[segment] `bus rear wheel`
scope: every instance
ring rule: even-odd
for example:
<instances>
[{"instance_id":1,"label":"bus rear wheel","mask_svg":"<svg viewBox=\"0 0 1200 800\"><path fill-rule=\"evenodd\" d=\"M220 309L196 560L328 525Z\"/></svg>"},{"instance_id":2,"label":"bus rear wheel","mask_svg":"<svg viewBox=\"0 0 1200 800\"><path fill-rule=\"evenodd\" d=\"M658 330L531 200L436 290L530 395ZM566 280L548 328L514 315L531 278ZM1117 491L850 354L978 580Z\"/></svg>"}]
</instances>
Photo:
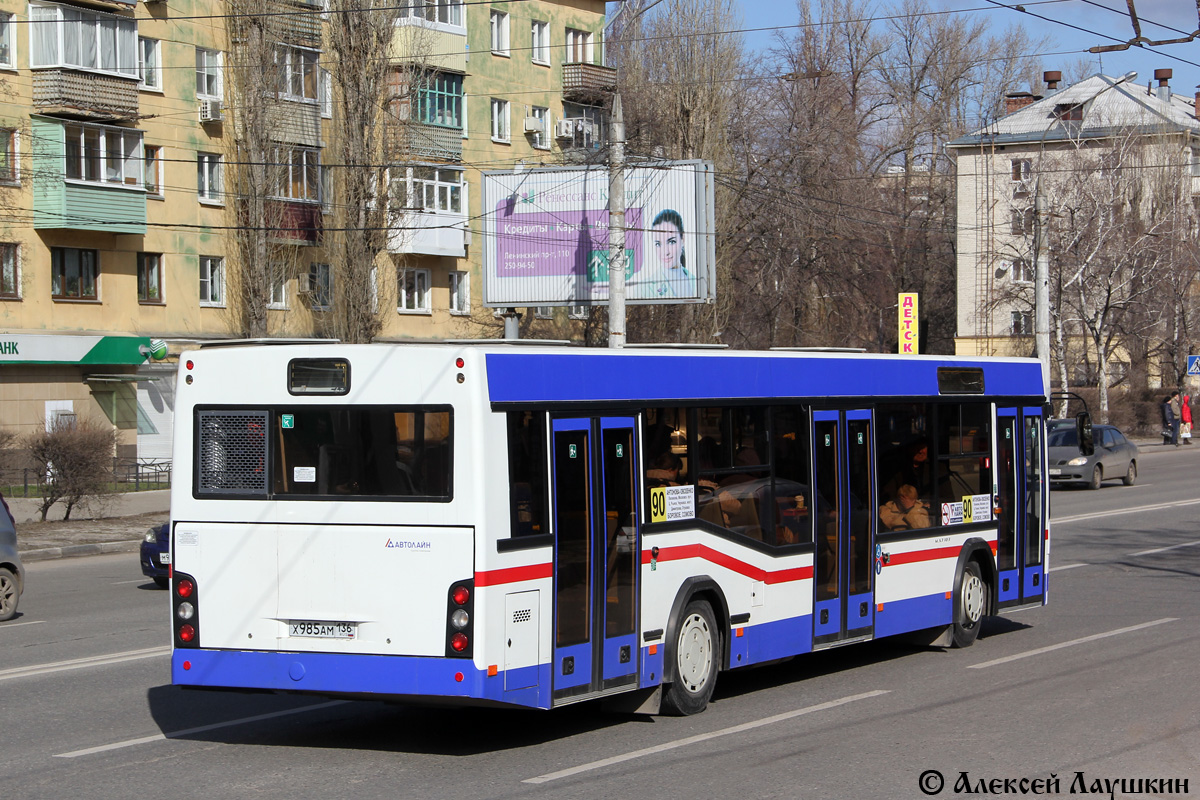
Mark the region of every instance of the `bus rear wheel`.
<instances>
[{"instance_id":1,"label":"bus rear wheel","mask_svg":"<svg viewBox=\"0 0 1200 800\"><path fill-rule=\"evenodd\" d=\"M667 712L682 716L697 714L706 708L715 687L720 649L720 637L710 605L704 600L692 600L686 607L673 637L669 658L673 659L674 681L664 688L663 705Z\"/></svg>"},{"instance_id":2,"label":"bus rear wheel","mask_svg":"<svg viewBox=\"0 0 1200 800\"><path fill-rule=\"evenodd\" d=\"M952 627L953 647L962 648L970 646L976 640L987 605L987 585L983 580L979 565L972 560L965 564L955 598L954 621Z\"/></svg>"}]
</instances>

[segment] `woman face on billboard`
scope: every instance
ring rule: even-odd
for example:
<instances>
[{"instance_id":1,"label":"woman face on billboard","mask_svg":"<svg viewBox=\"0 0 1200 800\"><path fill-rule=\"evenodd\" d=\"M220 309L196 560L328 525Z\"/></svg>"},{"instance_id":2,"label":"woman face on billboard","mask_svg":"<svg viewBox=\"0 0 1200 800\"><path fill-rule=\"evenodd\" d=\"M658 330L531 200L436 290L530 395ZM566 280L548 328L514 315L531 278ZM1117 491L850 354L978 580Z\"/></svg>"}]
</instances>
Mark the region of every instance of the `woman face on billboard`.
<instances>
[{"instance_id":1,"label":"woman face on billboard","mask_svg":"<svg viewBox=\"0 0 1200 800\"><path fill-rule=\"evenodd\" d=\"M666 209L658 214L652 223L651 236L655 250L655 256L660 265L666 269L677 269L683 266L684 261L682 220L677 211Z\"/></svg>"}]
</instances>

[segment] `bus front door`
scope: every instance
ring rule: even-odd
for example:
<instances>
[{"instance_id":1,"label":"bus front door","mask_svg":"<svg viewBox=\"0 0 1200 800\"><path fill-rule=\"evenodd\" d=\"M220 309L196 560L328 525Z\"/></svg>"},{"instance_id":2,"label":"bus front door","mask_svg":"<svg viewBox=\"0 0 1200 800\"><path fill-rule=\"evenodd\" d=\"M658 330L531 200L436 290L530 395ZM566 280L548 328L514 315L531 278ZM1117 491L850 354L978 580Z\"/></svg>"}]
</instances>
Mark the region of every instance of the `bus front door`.
<instances>
[{"instance_id":1,"label":"bus front door","mask_svg":"<svg viewBox=\"0 0 1200 800\"><path fill-rule=\"evenodd\" d=\"M813 439L815 460L814 641L814 647L870 637L873 633L874 613L873 549L877 508L872 477L873 431L872 416L869 410L813 411Z\"/></svg>"},{"instance_id":2,"label":"bus front door","mask_svg":"<svg viewBox=\"0 0 1200 800\"><path fill-rule=\"evenodd\" d=\"M556 419L552 422L553 516L555 529L554 580L555 610L553 662L554 700L560 701L626 687L637 682L637 568L640 551L636 483L636 426L634 418L599 417Z\"/></svg>"},{"instance_id":3,"label":"bus front door","mask_svg":"<svg viewBox=\"0 0 1200 800\"><path fill-rule=\"evenodd\" d=\"M1046 525L1046 493L1044 431L1041 408L998 408L997 413L997 486L1000 510L997 550L998 587L997 600L1000 608L1042 604L1045 593Z\"/></svg>"}]
</instances>

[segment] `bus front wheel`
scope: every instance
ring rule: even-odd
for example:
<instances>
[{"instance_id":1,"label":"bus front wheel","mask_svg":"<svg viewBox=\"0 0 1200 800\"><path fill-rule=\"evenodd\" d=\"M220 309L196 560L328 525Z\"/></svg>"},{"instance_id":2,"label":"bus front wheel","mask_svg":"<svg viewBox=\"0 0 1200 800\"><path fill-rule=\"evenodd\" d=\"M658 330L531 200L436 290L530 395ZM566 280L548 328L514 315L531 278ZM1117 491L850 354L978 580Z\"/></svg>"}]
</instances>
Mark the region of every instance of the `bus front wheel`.
<instances>
[{"instance_id":1,"label":"bus front wheel","mask_svg":"<svg viewBox=\"0 0 1200 800\"><path fill-rule=\"evenodd\" d=\"M720 649L720 637L710 605L704 600L692 600L685 608L672 641L672 649L669 657L673 659L674 681L664 688L663 705L668 712L680 715L698 714L706 708L715 687Z\"/></svg>"},{"instance_id":2,"label":"bus front wheel","mask_svg":"<svg viewBox=\"0 0 1200 800\"><path fill-rule=\"evenodd\" d=\"M970 646L978 636L980 626L987 607L987 585L983 580L979 565L973 561L968 561L964 566L962 575L955 597L954 622L952 628L952 640L955 647L961 648Z\"/></svg>"}]
</instances>

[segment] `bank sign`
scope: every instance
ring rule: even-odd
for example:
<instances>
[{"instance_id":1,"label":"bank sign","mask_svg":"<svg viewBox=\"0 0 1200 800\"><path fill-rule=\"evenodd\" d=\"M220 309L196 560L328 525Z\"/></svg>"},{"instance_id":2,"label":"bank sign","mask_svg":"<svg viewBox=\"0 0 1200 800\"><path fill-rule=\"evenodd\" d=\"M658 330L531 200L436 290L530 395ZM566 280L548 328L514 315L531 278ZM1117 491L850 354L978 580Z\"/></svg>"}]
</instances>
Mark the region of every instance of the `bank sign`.
<instances>
[{"instance_id":1,"label":"bank sign","mask_svg":"<svg viewBox=\"0 0 1200 800\"><path fill-rule=\"evenodd\" d=\"M152 341L147 337L79 335L19 334L0 333L0 364L69 364L92 365L138 365L146 363Z\"/></svg>"},{"instance_id":2,"label":"bank sign","mask_svg":"<svg viewBox=\"0 0 1200 800\"><path fill-rule=\"evenodd\" d=\"M493 307L606 303L610 256L609 221L609 172L602 166L483 173L484 304ZM675 303L702 302L711 299L715 281L712 166L704 162L664 162L652 168L627 169L625 173L626 238L625 247L627 301L634 303Z\"/></svg>"}]
</instances>

